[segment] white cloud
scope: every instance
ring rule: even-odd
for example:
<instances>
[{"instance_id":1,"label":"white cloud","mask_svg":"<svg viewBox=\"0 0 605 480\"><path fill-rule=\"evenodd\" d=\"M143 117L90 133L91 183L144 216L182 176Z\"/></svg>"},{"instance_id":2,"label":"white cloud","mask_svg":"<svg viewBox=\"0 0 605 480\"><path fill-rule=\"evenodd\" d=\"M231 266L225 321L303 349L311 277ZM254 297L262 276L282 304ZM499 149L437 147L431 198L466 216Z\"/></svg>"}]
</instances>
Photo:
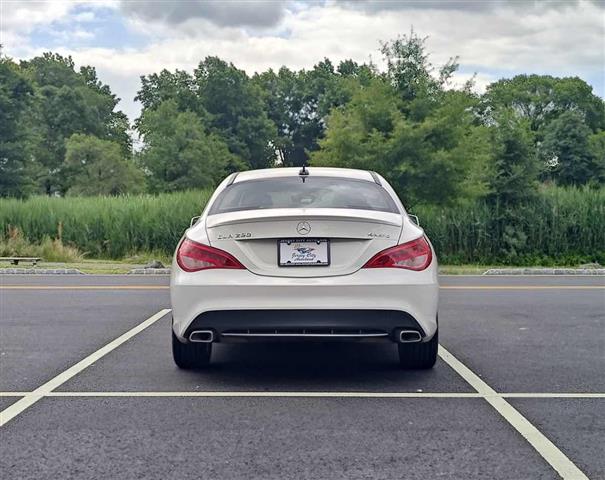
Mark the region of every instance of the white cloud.
<instances>
[{"instance_id":1,"label":"white cloud","mask_svg":"<svg viewBox=\"0 0 605 480\"><path fill-rule=\"evenodd\" d=\"M0 42L10 53L14 52L19 53L27 50L28 38L29 33L36 27L40 25L46 25L64 17L73 6L66 2L17 2L0 0Z\"/></svg>"},{"instance_id":2,"label":"white cloud","mask_svg":"<svg viewBox=\"0 0 605 480\"><path fill-rule=\"evenodd\" d=\"M63 1L41 0L20 1L16 0L0 0L0 42L3 46L6 54L19 58L28 58L38 53L40 49L31 48L31 34L38 29L44 30L51 37L61 39L67 45L74 40L92 39L95 33L81 28L76 24L95 21L95 9L102 8L118 9L117 0L81 0ZM76 12L80 7L85 7L89 10ZM52 27L59 24L61 28Z\"/></svg>"},{"instance_id":3,"label":"white cloud","mask_svg":"<svg viewBox=\"0 0 605 480\"><path fill-rule=\"evenodd\" d=\"M251 30L247 27L221 26L201 18L184 19L177 25L159 20L145 21L139 16L124 18L130 29L149 39L143 48L72 48L68 42L56 51L72 55L78 64L90 64L96 66L100 76L123 100L121 107L132 119L138 115L138 107L132 100L138 88L140 75L156 72L164 68L193 70L206 55L218 55L251 73L285 65L295 69L311 67L326 56L335 63L347 57L363 63L371 57L380 66L379 42L410 31L412 24L417 34L430 36L427 44L433 63L439 65L458 54L465 73L458 73L454 80L459 86L477 71L476 86L480 91L501 75L523 72L548 73L555 75L576 75L596 78L605 66L603 8L594 2L581 1L559 4L555 8L514 8L501 1L496 7L470 12L466 9L412 8L370 11L339 4L314 4L287 3L277 23L273 27ZM45 5L48 16L56 19L69 14L68 10ZM26 47L16 50L10 47L7 53L19 56L29 56L39 53ZM10 17L25 23L26 13Z\"/></svg>"},{"instance_id":4,"label":"white cloud","mask_svg":"<svg viewBox=\"0 0 605 480\"><path fill-rule=\"evenodd\" d=\"M286 0L257 0L253 2L246 0L174 0L170 1L152 0L139 0L135 2L124 0L120 3L122 11L126 14L148 21L157 21L173 26L177 26L191 19L203 19L220 26L241 26L264 27L272 26L279 22L284 12Z\"/></svg>"},{"instance_id":5,"label":"white cloud","mask_svg":"<svg viewBox=\"0 0 605 480\"><path fill-rule=\"evenodd\" d=\"M22 2L1 0L0 4L2 11L2 31L19 31L28 32L37 25L43 24L47 24L64 17L75 5L74 3L64 2L40 1Z\"/></svg>"},{"instance_id":6,"label":"white cloud","mask_svg":"<svg viewBox=\"0 0 605 480\"><path fill-rule=\"evenodd\" d=\"M72 19L77 22L91 22L96 19L95 14L93 11L84 11L86 12L82 12L72 15Z\"/></svg>"}]
</instances>

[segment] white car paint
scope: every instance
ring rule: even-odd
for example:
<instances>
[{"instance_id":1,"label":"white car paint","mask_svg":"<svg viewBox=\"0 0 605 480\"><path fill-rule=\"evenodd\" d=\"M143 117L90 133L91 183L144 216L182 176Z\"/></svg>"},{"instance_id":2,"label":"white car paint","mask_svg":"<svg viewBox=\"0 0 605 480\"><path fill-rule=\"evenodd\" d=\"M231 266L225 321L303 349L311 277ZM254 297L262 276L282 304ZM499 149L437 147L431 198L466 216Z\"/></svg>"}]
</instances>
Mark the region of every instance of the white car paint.
<instances>
[{"instance_id":1,"label":"white car paint","mask_svg":"<svg viewBox=\"0 0 605 480\"><path fill-rule=\"evenodd\" d=\"M424 331L423 341L429 341L437 329L438 283L437 274L437 260L435 254L428 268L418 271L395 268L362 268L375 254L390 247L423 237L424 231L409 218L395 192L381 176L360 170L310 167L310 175L354 179L373 182L377 179L396 204L399 213L336 208L295 208L251 210L209 215L211 206L221 192L230 185L249 180L298 176L299 168L280 168L244 172L227 178L220 184L197 222L185 232L184 238L229 252L246 267L240 270L216 269L188 272L182 269L175 259L172 264L171 297L173 312L173 331L180 341L187 342L186 332L194 319L205 312L237 310L308 310L311 316L313 310L394 310L409 313ZM295 228L302 221L310 223L311 231L307 237L330 238L332 254L331 266L279 267L277 261L277 241L281 238L301 237Z\"/></svg>"}]
</instances>

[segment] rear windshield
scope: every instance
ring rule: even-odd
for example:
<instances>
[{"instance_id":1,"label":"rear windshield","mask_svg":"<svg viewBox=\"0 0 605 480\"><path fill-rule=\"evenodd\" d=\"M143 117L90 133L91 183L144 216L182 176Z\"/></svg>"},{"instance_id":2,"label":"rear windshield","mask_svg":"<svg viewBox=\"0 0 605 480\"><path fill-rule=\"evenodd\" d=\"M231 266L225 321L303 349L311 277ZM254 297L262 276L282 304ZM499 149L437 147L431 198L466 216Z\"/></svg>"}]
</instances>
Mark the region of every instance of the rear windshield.
<instances>
[{"instance_id":1,"label":"rear windshield","mask_svg":"<svg viewBox=\"0 0 605 480\"><path fill-rule=\"evenodd\" d=\"M246 181L229 186L220 194L211 207L208 215L247 210L282 208L340 208L381 211L395 213L399 213L394 201L383 187L373 182L343 178L321 177L309 177L305 178L304 184L299 177L283 177L267 179Z\"/></svg>"}]
</instances>

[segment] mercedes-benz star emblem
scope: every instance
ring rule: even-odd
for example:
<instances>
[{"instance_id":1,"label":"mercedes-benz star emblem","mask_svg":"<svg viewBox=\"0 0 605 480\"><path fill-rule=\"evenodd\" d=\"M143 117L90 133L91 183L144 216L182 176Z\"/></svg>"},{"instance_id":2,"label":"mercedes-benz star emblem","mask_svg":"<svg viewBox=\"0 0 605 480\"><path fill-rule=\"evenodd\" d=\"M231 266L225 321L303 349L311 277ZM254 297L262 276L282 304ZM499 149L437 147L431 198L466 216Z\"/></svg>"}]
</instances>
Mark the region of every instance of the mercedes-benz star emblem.
<instances>
[{"instance_id":1,"label":"mercedes-benz star emblem","mask_svg":"<svg viewBox=\"0 0 605 480\"><path fill-rule=\"evenodd\" d=\"M305 221L298 223L298 224L296 228L297 232L301 235L306 235L311 231L311 227L309 223Z\"/></svg>"}]
</instances>

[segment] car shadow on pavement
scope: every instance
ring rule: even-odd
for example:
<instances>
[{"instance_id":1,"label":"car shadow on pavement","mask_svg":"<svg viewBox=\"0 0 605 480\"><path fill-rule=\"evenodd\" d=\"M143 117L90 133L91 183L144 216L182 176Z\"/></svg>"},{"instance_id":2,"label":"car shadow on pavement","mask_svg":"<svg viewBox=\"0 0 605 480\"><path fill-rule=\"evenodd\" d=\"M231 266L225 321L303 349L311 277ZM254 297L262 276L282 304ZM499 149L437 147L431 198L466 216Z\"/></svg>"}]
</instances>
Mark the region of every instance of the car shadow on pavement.
<instances>
[{"instance_id":1,"label":"car shadow on pavement","mask_svg":"<svg viewBox=\"0 0 605 480\"><path fill-rule=\"evenodd\" d=\"M380 389L398 390L403 389L421 389L429 384L439 388L436 384L450 383L447 379L449 372L444 371L439 363L434 369L422 371L405 370L400 367L396 346L392 344L304 343L215 345L212 364L204 370L188 373L207 381L230 385L244 386L248 389L280 389L291 390L298 388L358 390L367 390L370 384L371 390Z\"/></svg>"}]
</instances>

